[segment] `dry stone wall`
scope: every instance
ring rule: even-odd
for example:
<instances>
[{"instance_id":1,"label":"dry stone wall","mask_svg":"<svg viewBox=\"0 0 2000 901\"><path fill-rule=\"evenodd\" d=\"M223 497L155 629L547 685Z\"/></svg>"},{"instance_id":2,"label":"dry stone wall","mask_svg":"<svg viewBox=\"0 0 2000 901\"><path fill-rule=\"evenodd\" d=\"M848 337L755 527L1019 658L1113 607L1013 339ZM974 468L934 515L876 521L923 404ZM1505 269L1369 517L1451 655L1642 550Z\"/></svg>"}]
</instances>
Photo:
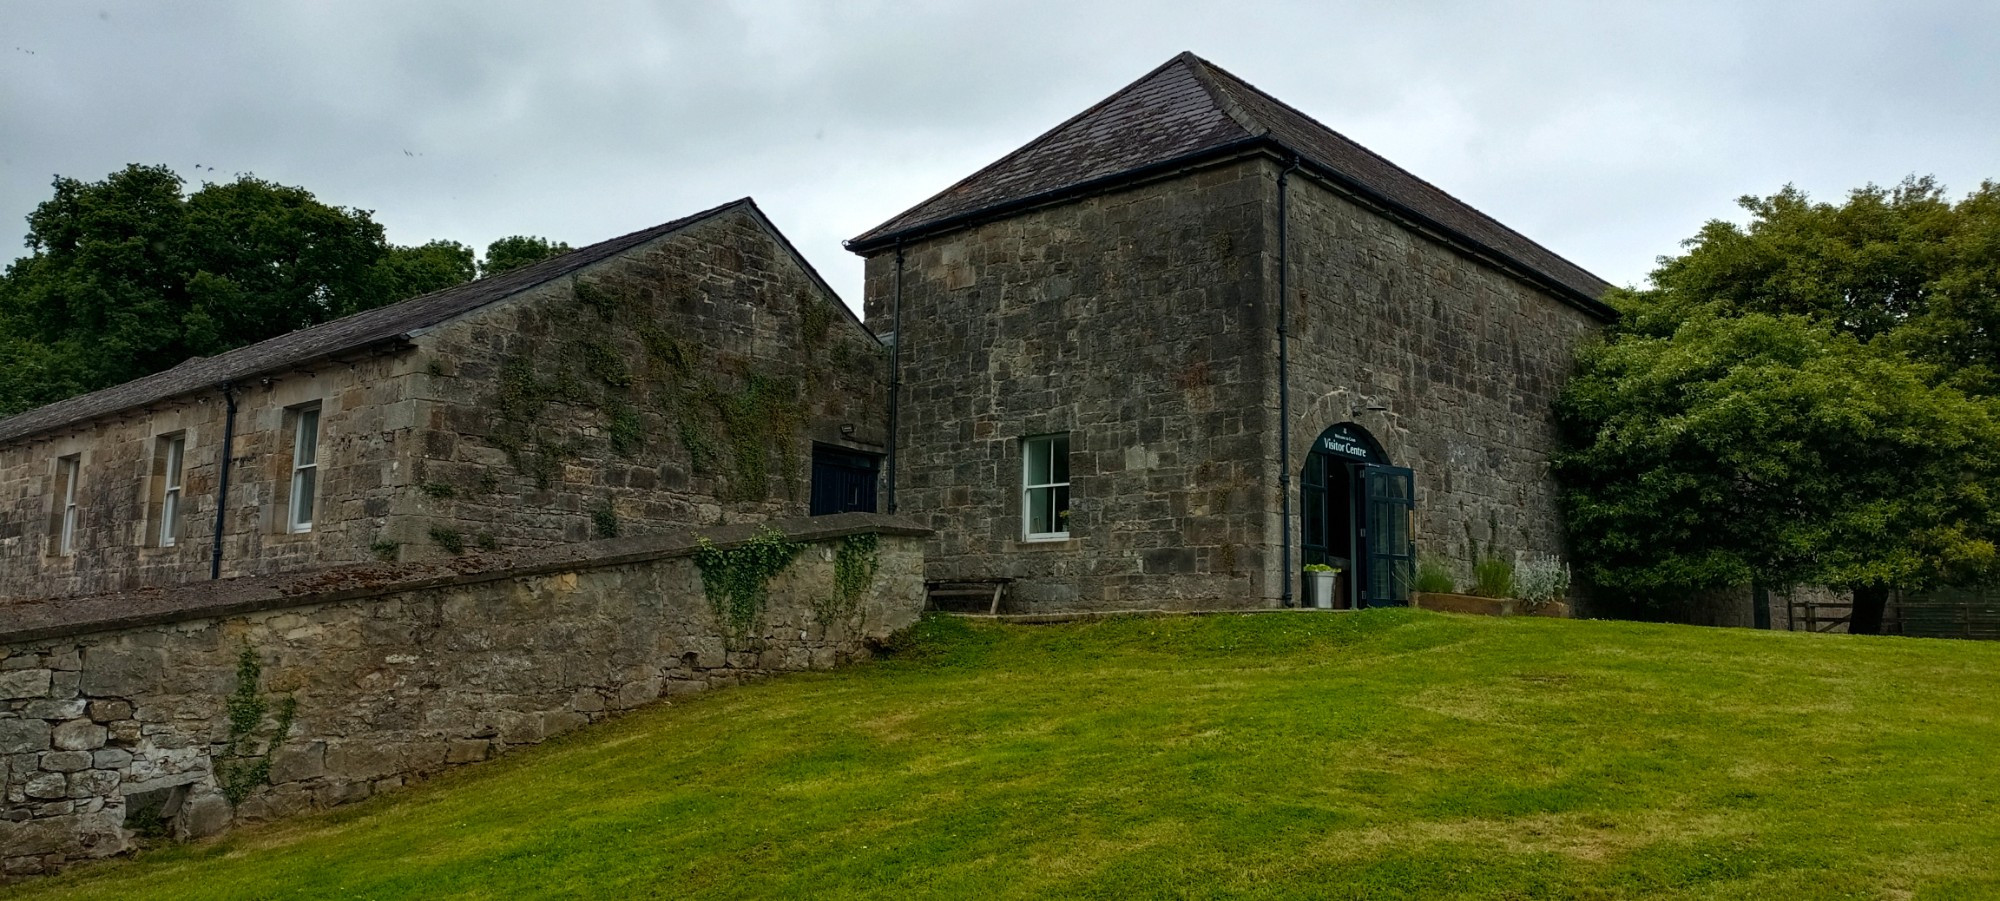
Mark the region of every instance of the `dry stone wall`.
<instances>
[{"instance_id":1,"label":"dry stone wall","mask_svg":"<svg viewBox=\"0 0 2000 901\"><path fill-rule=\"evenodd\" d=\"M776 672L827 668L865 652L865 643L913 623L923 606L923 531L902 520L867 513L778 523L804 549L770 584L766 605L749 624L721 618L703 588L692 535L679 533L422 564L334 569L310 575L0 607L0 870L11 877L49 871L69 861L120 853L145 829L188 836L357 800L456 765L472 763L658 699ZM835 569L843 564L872 570L852 597L839 596ZM231 698L263 708L248 731L231 726ZM709 531L723 549L752 537L759 527L737 526Z\"/></svg>"}]
</instances>

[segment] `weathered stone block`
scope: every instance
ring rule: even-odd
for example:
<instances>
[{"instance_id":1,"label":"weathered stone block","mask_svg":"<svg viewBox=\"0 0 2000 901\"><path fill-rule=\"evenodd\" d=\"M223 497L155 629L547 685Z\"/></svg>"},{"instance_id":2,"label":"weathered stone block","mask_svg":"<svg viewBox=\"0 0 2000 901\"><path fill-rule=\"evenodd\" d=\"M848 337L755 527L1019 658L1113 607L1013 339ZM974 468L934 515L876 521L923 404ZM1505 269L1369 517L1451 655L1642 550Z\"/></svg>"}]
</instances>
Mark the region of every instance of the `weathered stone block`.
<instances>
[{"instance_id":1,"label":"weathered stone block","mask_svg":"<svg viewBox=\"0 0 2000 901\"><path fill-rule=\"evenodd\" d=\"M95 697L110 696L132 696L148 691L158 691L167 678L166 658L163 649L123 645L90 647L84 655L81 688L84 694Z\"/></svg>"},{"instance_id":2,"label":"weathered stone block","mask_svg":"<svg viewBox=\"0 0 2000 901\"><path fill-rule=\"evenodd\" d=\"M181 819L187 838L198 839L219 833L228 827L232 812L226 798L215 792L195 795L184 804Z\"/></svg>"},{"instance_id":3,"label":"weathered stone block","mask_svg":"<svg viewBox=\"0 0 2000 901\"><path fill-rule=\"evenodd\" d=\"M59 855L66 858L104 857L123 852L127 846L120 823L120 813L105 809L93 813L51 817L17 825L0 831L0 858L13 859Z\"/></svg>"},{"instance_id":4,"label":"weathered stone block","mask_svg":"<svg viewBox=\"0 0 2000 901\"><path fill-rule=\"evenodd\" d=\"M62 750L83 751L94 750L104 745L108 736L108 729L89 720L80 718L67 721L55 727L52 732L51 741L55 748Z\"/></svg>"},{"instance_id":5,"label":"weathered stone block","mask_svg":"<svg viewBox=\"0 0 2000 901\"><path fill-rule=\"evenodd\" d=\"M124 720L111 723L107 726L108 740L124 744L134 744L140 741L142 737L142 724L135 720Z\"/></svg>"},{"instance_id":6,"label":"weathered stone block","mask_svg":"<svg viewBox=\"0 0 2000 901\"><path fill-rule=\"evenodd\" d=\"M131 718L133 710L132 706L128 701L117 699L97 699L88 702L88 714L92 720L102 723L107 723Z\"/></svg>"},{"instance_id":7,"label":"weathered stone block","mask_svg":"<svg viewBox=\"0 0 2000 901\"><path fill-rule=\"evenodd\" d=\"M38 772L29 776L24 782L24 792L28 798L39 799L57 799L66 797L68 793L68 780L66 774L51 772Z\"/></svg>"},{"instance_id":8,"label":"weathered stone block","mask_svg":"<svg viewBox=\"0 0 2000 901\"><path fill-rule=\"evenodd\" d=\"M105 748L92 752L92 766L101 769L120 770L131 763L133 756L129 751L115 748Z\"/></svg>"},{"instance_id":9,"label":"weathered stone block","mask_svg":"<svg viewBox=\"0 0 2000 901\"><path fill-rule=\"evenodd\" d=\"M54 751L45 753L41 757L41 769L54 772L69 773L91 768L93 764L92 753L85 751Z\"/></svg>"},{"instance_id":10,"label":"weathered stone block","mask_svg":"<svg viewBox=\"0 0 2000 901\"><path fill-rule=\"evenodd\" d=\"M82 698L72 698L64 700L42 699L26 702L20 709L20 714L25 717L53 720L63 720L75 718L83 715L85 704Z\"/></svg>"},{"instance_id":11,"label":"weathered stone block","mask_svg":"<svg viewBox=\"0 0 2000 901\"><path fill-rule=\"evenodd\" d=\"M0 754L15 754L41 751L50 748L51 725L45 721L38 719L0 719Z\"/></svg>"},{"instance_id":12,"label":"weathered stone block","mask_svg":"<svg viewBox=\"0 0 2000 901\"><path fill-rule=\"evenodd\" d=\"M117 792L122 781L119 773L105 770L88 770L69 774L69 798L81 798L110 796Z\"/></svg>"},{"instance_id":13,"label":"weathered stone block","mask_svg":"<svg viewBox=\"0 0 2000 901\"><path fill-rule=\"evenodd\" d=\"M273 754L269 780L275 784L279 783L296 782L319 778L326 774L326 743L317 741L287 747Z\"/></svg>"},{"instance_id":14,"label":"weathered stone block","mask_svg":"<svg viewBox=\"0 0 2000 901\"><path fill-rule=\"evenodd\" d=\"M457 764L470 763L485 760L489 754L492 743L482 740L457 740L450 742L446 759L446 763Z\"/></svg>"},{"instance_id":15,"label":"weathered stone block","mask_svg":"<svg viewBox=\"0 0 2000 901\"><path fill-rule=\"evenodd\" d=\"M0 672L0 699L45 698L48 694L51 682L51 670L42 668Z\"/></svg>"}]
</instances>

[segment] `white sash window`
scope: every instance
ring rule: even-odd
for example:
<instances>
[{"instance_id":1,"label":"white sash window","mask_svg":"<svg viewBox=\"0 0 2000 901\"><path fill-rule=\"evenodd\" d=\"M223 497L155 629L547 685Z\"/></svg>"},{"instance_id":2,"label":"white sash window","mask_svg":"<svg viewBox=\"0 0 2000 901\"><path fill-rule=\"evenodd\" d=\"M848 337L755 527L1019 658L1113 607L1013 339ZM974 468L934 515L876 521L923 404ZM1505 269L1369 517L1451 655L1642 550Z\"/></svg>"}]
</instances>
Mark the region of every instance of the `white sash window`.
<instances>
[{"instance_id":1,"label":"white sash window","mask_svg":"<svg viewBox=\"0 0 2000 901\"><path fill-rule=\"evenodd\" d=\"M299 409L296 415L292 474L288 508L290 532L310 532L313 526L316 481L318 436L320 412L318 407Z\"/></svg>"}]
</instances>

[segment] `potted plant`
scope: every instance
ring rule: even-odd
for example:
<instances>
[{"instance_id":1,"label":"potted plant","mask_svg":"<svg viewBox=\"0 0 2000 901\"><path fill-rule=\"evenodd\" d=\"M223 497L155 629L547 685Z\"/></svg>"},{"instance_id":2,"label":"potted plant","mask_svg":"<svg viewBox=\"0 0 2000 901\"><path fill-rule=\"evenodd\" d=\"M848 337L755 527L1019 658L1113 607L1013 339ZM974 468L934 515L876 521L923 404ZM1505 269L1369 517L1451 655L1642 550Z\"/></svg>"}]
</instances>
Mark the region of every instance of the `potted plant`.
<instances>
[{"instance_id":1,"label":"potted plant","mask_svg":"<svg viewBox=\"0 0 2000 901\"><path fill-rule=\"evenodd\" d=\"M1332 609L1334 605L1334 596L1337 577L1341 569L1327 564L1308 564L1304 569L1313 606L1319 609Z\"/></svg>"}]
</instances>

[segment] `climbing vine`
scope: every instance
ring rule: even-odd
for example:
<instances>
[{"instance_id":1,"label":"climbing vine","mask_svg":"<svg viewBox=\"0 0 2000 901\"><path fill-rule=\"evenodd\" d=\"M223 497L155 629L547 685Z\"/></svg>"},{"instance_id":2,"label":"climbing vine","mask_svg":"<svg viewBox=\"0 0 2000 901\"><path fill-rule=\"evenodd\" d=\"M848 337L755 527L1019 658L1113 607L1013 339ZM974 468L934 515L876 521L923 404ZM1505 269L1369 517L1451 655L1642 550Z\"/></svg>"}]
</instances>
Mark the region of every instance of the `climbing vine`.
<instances>
[{"instance_id":1,"label":"climbing vine","mask_svg":"<svg viewBox=\"0 0 2000 901\"><path fill-rule=\"evenodd\" d=\"M815 616L822 625L830 627L836 623L846 622L860 610L863 597L872 586L879 567L878 553L879 535L872 533L861 533L844 537L836 550L834 560L834 589L831 595L816 600L813 605Z\"/></svg>"},{"instance_id":2,"label":"climbing vine","mask_svg":"<svg viewBox=\"0 0 2000 901\"><path fill-rule=\"evenodd\" d=\"M746 359L699 355L667 328L651 320L634 324L642 353L631 357L617 344L597 336L560 339L547 346L521 349L502 362L491 407L491 440L537 488L549 488L566 461L590 450L593 439L582 433L567 433L547 422L550 405L561 404L594 411L603 423L603 447L621 457L635 457L645 448L648 413L672 422L694 472L727 475L723 490L730 499L756 501L768 497L776 480L796 499L800 493L805 463L796 439L806 419L803 367L830 335L836 310L820 297L799 295L800 342L809 351L783 374L751 371ZM577 304L610 319L622 309L632 313L637 302L629 293L574 280L571 287Z\"/></svg>"},{"instance_id":3,"label":"climbing vine","mask_svg":"<svg viewBox=\"0 0 2000 901\"><path fill-rule=\"evenodd\" d=\"M623 530L614 504L610 499L606 499L603 503L593 508L591 512L595 537L602 539L618 538Z\"/></svg>"},{"instance_id":4,"label":"climbing vine","mask_svg":"<svg viewBox=\"0 0 2000 901\"><path fill-rule=\"evenodd\" d=\"M216 774L224 794L232 804L240 804L259 786L268 783L273 754L290 730L296 716L297 698L287 695L279 704L274 731L261 750L252 750L258 742L256 735L270 707L260 691L261 663L254 650L246 645L239 656L236 690L225 700L229 731L223 759L217 763Z\"/></svg>"},{"instance_id":5,"label":"climbing vine","mask_svg":"<svg viewBox=\"0 0 2000 901\"><path fill-rule=\"evenodd\" d=\"M718 621L731 641L741 643L754 629L767 602L769 581L786 569L805 546L790 540L779 530L766 526L751 538L733 547L719 547L705 537L700 538L694 556L704 590Z\"/></svg>"},{"instance_id":6,"label":"climbing vine","mask_svg":"<svg viewBox=\"0 0 2000 901\"><path fill-rule=\"evenodd\" d=\"M463 553L465 549L465 542L463 534L456 529L440 526L434 526L429 529L428 535L438 547L447 552L455 555Z\"/></svg>"}]
</instances>

